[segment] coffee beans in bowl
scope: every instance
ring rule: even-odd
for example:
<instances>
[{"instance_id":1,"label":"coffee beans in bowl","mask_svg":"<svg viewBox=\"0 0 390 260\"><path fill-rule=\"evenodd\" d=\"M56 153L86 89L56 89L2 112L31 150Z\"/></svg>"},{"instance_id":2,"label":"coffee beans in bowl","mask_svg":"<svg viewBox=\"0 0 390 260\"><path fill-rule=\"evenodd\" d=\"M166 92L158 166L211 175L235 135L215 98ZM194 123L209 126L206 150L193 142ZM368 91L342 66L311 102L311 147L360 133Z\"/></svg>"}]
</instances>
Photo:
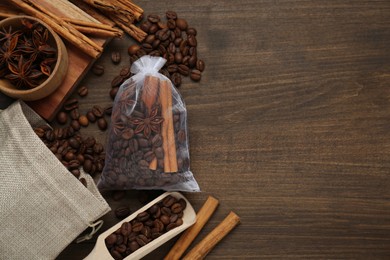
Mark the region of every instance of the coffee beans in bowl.
<instances>
[{"instance_id":1,"label":"coffee beans in bowl","mask_svg":"<svg viewBox=\"0 0 390 260\"><path fill-rule=\"evenodd\" d=\"M99 236L95 247L91 253L86 259L96 259L96 257L103 259L140 259L164 243L176 236L195 223L196 219L196 213L186 198L181 194L177 192L166 192L103 233Z\"/></svg>"},{"instance_id":2,"label":"coffee beans in bowl","mask_svg":"<svg viewBox=\"0 0 390 260\"><path fill-rule=\"evenodd\" d=\"M28 16L15 16L2 20L0 24L0 91L11 97L29 101L33 100L37 100L47 96L54 92L61 83L66 74L68 66L68 55L64 44L57 34L46 24L40 20L36 18Z\"/></svg>"}]
</instances>

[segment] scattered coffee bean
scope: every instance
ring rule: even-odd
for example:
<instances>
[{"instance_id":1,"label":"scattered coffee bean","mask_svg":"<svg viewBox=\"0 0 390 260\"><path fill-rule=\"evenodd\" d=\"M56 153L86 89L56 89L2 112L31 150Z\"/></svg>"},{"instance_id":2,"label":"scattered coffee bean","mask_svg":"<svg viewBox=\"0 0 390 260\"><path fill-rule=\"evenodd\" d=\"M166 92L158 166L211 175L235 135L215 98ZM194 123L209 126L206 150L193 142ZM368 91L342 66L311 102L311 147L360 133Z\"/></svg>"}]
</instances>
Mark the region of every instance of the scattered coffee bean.
<instances>
[{"instance_id":1,"label":"scattered coffee bean","mask_svg":"<svg viewBox=\"0 0 390 260\"><path fill-rule=\"evenodd\" d=\"M191 79L195 81L200 81L201 77L201 72L198 70L192 70L190 76Z\"/></svg>"},{"instance_id":2,"label":"scattered coffee bean","mask_svg":"<svg viewBox=\"0 0 390 260\"><path fill-rule=\"evenodd\" d=\"M68 117L66 113L62 111L58 113L57 116L57 122L60 124L66 124L68 120Z\"/></svg>"},{"instance_id":3,"label":"scattered coffee bean","mask_svg":"<svg viewBox=\"0 0 390 260\"><path fill-rule=\"evenodd\" d=\"M103 118L99 118L97 122L97 125L99 129L103 131L106 130L108 125L106 120Z\"/></svg>"},{"instance_id":4,"label":"scattered coffee bean","mask_svg":"<svg viewBox=\"0 0 390 260\"><path fill-rule=\"evenodd\" d=\"M83 97L87 96L88 92L88 88L85 86L81 86L78 90L78 92L77 90L79 96L82 97Z\"/></svg>"},{"instance_id":5,"label":"scattered coffee bean","mask_svg":"<svg viewBox=\"0 0 390 260\"><path fill-rule=\"evenodd\" d=\"M136 54L138 50L140 50L141 47L139 45L135 44L134 44L130 46L129 45L128 51L129 55L134 55Z\"/></svg>"},{"instance_id":6,"label":"scattered coffee bean","mask_svg":"<svg viewBox=\"0 0 390 260\"><path fill-rule=\"evenodd\" d=\"M76 108L78 108L78 100L74 98L67 100L64 105L64 110L66 111L70 111Z\"/></svg>"},{"instance_id":7,"label":"scattered coffee bean","mask_svg":"<svg viewBox=\"0 0 390 260\"><path fill-rule=\"evenodd\" d=\"M89 125L89 121L87 117L88 116L82 115L81 115L78 120L80 125L85 127Z\"/></svg>"},{"instance_id":8,"label":"scattered coffee bean","mask_svg":"<svg viewBox=\"0 0 390 260\"><path fill-rule=\"evenodd\" d=\"M104 74L104 67L103 65L95 64L94 64L92 68L92 72L96 75L99 76Z\"/></svg>"},{"instance_id":9,"label":"scattered coffee bean","mask_svg":"<svg viewBox=\"0 0 390 260\"><path fill-rule=\"evenodd\" d=\"M78 108L76 108L72 110L69 112L69 114L72 120L78 120L80 116L80 114Z\"/></svg>"},{"instance_id":10,"label":"scattered coffee bean","mask_svg":"<svg viewBox=\"0 0 390 260\"><path fill-rule=\"evenodd\" d=\"M199 59L198 59L196 63L196 69L202 72L203 72L205 68L205 64L203 60Z\"/></svg>"},{"instance_id":11,"label":"scattered coffee bean","mask_svg":"<svg viewBox=\"0 0 390 260\"><path fill-rule=\"evenodd\" d=\"M126 206L123 206L116 208L114 212L116 217L120 219L126 218L126 217L130 215L131 211L130 213L130 208Z\"/></svg>"},{"instance_id":12,"label":"scattered coffee bean","mask_svg":"<svg viewBox=\"0 0 390 260\"><path fill-rule=\"evenodd\" d=\"M114 64L116 64L120 63L121 59L121 55L120 52L116 51L113 51L111 54L111 59Z\"/></svg>"},{"instance_id":13,"label":"scattered coffee bean","mask_svg":"<svg viewBox=\"0 0 390 260\"><path fill-rule=\"evenodd\" d=\"M125 80L123 76L119 75L115 77L111 82L111 86L112 88L119 87L124 81Z\"/></svg>"},{"instance_id":14,"label":"scattered coffee bean","mask_svg":"<svg viewBox=\"0 0 390 260\"><path fill-rule=\"evenodd\" d=\"M167 19L171 19L176 20L177 18L177 13L173 11L167 11L166 13L166 17Z\"/></svg>"},{"instance_id":15,"label":"scattered coffee bean","mask_svg":"<svg viewBox=\"0 0 390 260\"><path fill-rule=\"evenodd\" d=\"M88 111L86 115L87 118L89 122L93 123L96 122L96 118L93 112L92 111ZM85 125L81 124L81 121L80 123L81 125L86 126L89 124Z\"/></svg>"}]
</instances>

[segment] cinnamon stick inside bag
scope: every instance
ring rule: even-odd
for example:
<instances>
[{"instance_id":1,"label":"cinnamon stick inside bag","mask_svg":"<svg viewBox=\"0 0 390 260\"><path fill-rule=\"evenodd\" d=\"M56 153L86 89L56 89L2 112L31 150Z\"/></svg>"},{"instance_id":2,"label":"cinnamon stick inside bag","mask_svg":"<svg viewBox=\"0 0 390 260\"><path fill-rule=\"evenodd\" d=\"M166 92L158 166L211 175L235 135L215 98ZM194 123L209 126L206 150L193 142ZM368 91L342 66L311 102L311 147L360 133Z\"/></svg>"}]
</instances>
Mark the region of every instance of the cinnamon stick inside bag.
<instances>
[{"instance_id":1,"label":"cinnamon stick inside bag","mask_svg":"<svg viewBox=\"0 0 390 260\"><path fill-rule=\"evenodd\" d=\"M172 89L171 83L167 80L161 80L160 83L160 101L162 109L162 116L164 120L162 124L162 133L164 156L164 172L169 173L177 172L178 170L176 154L176 147L175 140L173 123L172 102Z\"/></svg>"}]
</instances>

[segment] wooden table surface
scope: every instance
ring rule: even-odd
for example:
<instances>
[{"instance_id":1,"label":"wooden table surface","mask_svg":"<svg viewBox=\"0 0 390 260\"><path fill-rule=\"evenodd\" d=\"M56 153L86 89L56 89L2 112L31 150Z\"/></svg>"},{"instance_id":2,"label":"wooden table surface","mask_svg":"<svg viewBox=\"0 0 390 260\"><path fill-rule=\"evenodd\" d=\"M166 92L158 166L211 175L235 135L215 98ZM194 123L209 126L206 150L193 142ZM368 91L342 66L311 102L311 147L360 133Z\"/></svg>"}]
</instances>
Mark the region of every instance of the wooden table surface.
<instances>
[{"instance_id":1,"label":"wooden table surface","mask_svg":"<svg viewBox=\"0 0 390 260\"><path fill-rule=\"evenodd\" d=\"M195 83L186 78L179 89L187 105L190 140L191 167L202 190L196 194L185 193L197 211L210 194L220 200L220 207L194 242L198 242L232 210L239 215L242 223L208 254L207 259L318 258L336 258L389 259L390 253L390 0L374 1L247 0L237 1L220 0L210 1L168 0L164 1L135 1L145 10L145 14L156 13L162 15L168 10L173 10L198 30L198 56L206 61L206 70L200 83ZM89 96L81 101L81 110L85 112L94 104L109 105L111 101L108 95L111 81L128 62L127 47L134 42L129 37L121 40L113 40L97 63L106 66L105 74L99 77L89 73L81 84L91 87ZM94 241L69 245L57 259L82 259L93 249ZM134 212L141 206L136 193L131 190L122 201L112 201L109 194L105 194L113 209L121 205L129 205ZM174 239L150 254L146 259L161 259L174 243ZM93 125L82 131L105 142L106 134ZM110 56L112 50L118 50L124 55L120 65L112 65ZM105 224L102 230L106 230L118 221L110 211L104 218Z\"/></svg>"}]
</instances>

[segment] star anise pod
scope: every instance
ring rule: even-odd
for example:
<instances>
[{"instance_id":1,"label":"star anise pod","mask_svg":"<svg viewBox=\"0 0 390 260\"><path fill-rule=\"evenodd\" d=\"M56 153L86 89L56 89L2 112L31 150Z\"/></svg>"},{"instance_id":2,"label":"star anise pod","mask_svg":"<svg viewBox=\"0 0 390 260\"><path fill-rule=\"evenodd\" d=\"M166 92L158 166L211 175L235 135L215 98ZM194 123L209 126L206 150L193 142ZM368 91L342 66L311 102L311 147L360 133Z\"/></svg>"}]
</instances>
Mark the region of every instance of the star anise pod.
<instances>
[{"instance_id":1,"label":"star anise pod","mask_svg":"<svg viewBox=\"0 0 390 260\"><path fill-rule=\"evenodd\" d=\"M55 58L47 58L41 62L40 65L40 69L42 73L48 76L52 75L51 74L52 68L51 70L51 65L55 63L58 60Z\"/></svg>"},{"instance_id":2,"label":"star anise pod","mask_svg":"<svg viewBox=\"0 0 390 260\"><path fill-rule=\"evenodd\" d=\"M39 70L33 69L32 70L32 66L33 60L30 59L26 61L24 60L23 56L20 56L17 66L13 63L12 62L8 63L8 69L10 70L11 74L6 75L5 77L13 82L18 88L25 87L33 88L37 86L39 84L38 79L42 74Z\"/></svg>"},{"instance_id":3,"label":"star anise pod","mask_svg":"<svg viewBox=\"0 0 390 260\"><path fill-rule=\"evenodd\" d=\"M0 66L4 65L6 66L9 62L13 62L13 61L18 59L19 55L19 53L16 49L17 44L18 40L18 36L16 34L14 37L10 39L11 40L7 42L2 46L0 48Z\"/></svg>"},{"instance_id":4,"label":"star anise pod","mask_svg":"<svg viewBox=\"0 0 390 260\"><path fill-rule=\"evenodd\" d=\"M12 26L9 26L8 28L8 32L7 29L5 27L0 30L0 42L5 42L10 41L14 36L18 36L22 33L19 31L14 31L13 33Z\"/></svg>"},{"instance_id":5,"label":"star anise pod","mask_svg":"<svg viewBox=\"0 0 390 260\"><path fill-rule=\"evenodd\" d=\"M130 120L132 124L136 125L135 134L142 132L143 132L144 136L148 138L150 137L151 133L152 132L159 133L160 131L160 126L164 119L158 115L159 108L160 107L156 106L154 107L153 107L149 115L145 117L141 118L142 117L135 117Z\"/></svg>"},{"instance_id":6,"label":"star anise pod","mask_svg":"<svg viewBox=\"0 0 390 260\"><path fill-rule=\"evenodd\" d=\"M47 29L45 29L42 34L39 31L35 30L33 32L32 42L33 44L29 46L27 45L22 46L20 49L24 53L28 54L32 60L34 60L39 56L50 56L55 54L56 53L56 49L52 47L48 44L48 40L49 38Z\"/></svg>"}]
</instances>

